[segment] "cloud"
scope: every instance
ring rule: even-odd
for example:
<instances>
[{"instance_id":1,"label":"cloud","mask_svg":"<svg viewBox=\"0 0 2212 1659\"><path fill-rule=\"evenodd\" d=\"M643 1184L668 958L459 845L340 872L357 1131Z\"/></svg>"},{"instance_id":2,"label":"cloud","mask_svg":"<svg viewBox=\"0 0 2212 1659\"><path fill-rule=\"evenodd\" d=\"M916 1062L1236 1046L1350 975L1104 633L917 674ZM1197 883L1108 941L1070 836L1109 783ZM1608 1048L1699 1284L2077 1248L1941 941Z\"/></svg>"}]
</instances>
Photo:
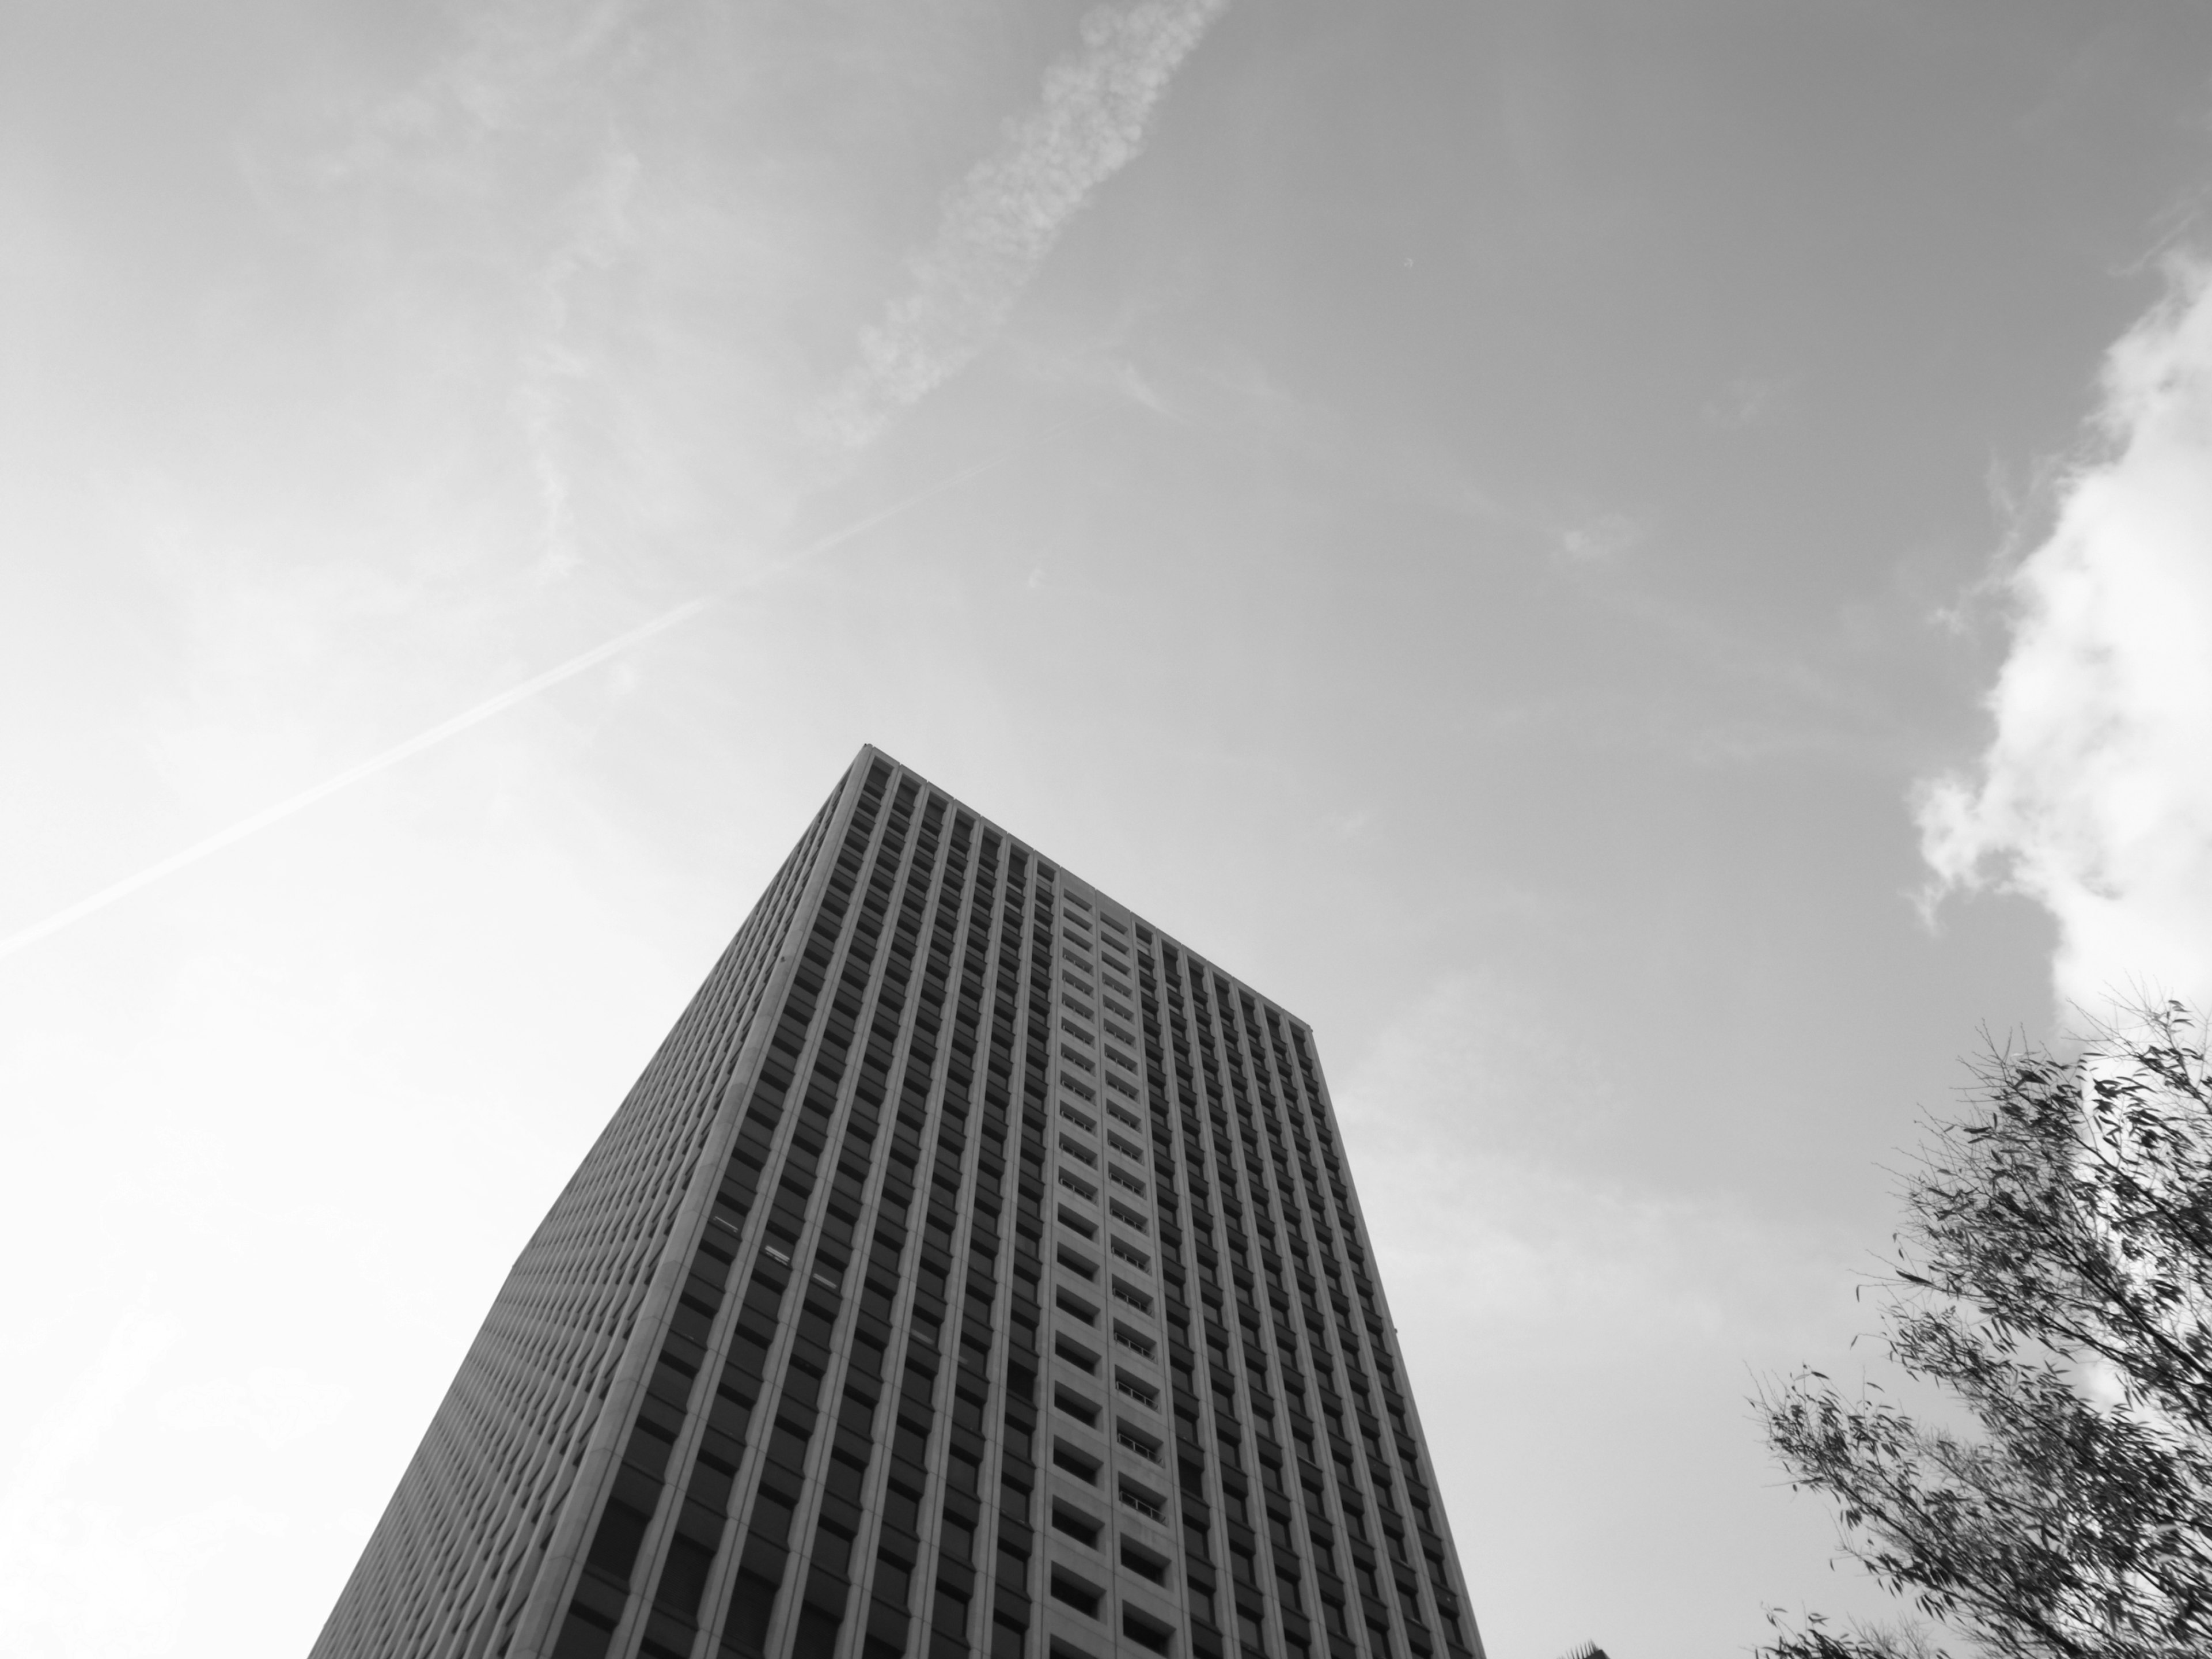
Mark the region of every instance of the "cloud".
<instances>
[{"instance_id":1,"label":"cloud","mask_svg":"<svg viewBox=\"0 0 2212 1659\"><path fill-rule=\"evenodd\" d=\"M1992 888L2027 896L2060 924L2053 984L2061 1000L2095 1007L2116 990L2212 1000L2212 268L2176 267L2166 295L2107 355L2097 427L2099 454L2062 483L2053 530L2020 564L2008 584L2015 614L2009 652L1987 700L1996 730L1972 768L1923 783L1915 804L1935 899L1949 890Z\"/></svg>"},{"instance_id":2,"label":"cloud","mask_svg":"<svg viewBox=\"0 0 2212 1659\"><path fill-rule=\"evenodd\" d=\"M1743 428L1759 424L1777 414L1786 390L1781 380L1745 373L1732 379L1704 404L1701 415L1708 424L1725 428Z\"/></svg>"},{"instance_id":3,"label":"cloud","mask_svg":"<svg viewBox=\"0 0 2212 1659\"><path fill-rule=\"evenodd\" d=\"M571 389L590 378L595 365L572 337L572 289L581 275L617 264L635 240L627 211L637 183L640 159L619 137L612 135L576 191L568 214L568 233L539 269L527 301L520 349L520 379L513 399L538 491L548 570L558 574L581 562L575 541L573 483L562 456L562 428Z\"/></svg>"},{"instance_id":4,"label":"cloud","mask_svg":"<svg viewBox=\"0 0 2212 1659\"><path fill-rule=\"evenodd\" d=\"M1562 528L1557 534L1557 550L1566 561L1574 565L1600 565L1613 562L1636 547L1644 538L1644 530L1636 520L1620 512L1607 512Z\"/></svg>"},{"instance_id":5,"label":"cloud","mask_svg":"<svg viewBox=\"0 0 2212 1659\"><path fill-rule=\"evenodd\" d=\"M1149 0L1124 9L1097 8L1081 22L1082 47L1049 67L1038 106L1008 125L998 151L975 166L947 198L936 239L910 262L912 285L860 338L858 362L817 410L812 424L819 434L846 448L859 448L973 359L996 333L1063 230L1098 186L1140 153L1147 122L1174 75L1227 3L1225 0Z\"/></svg>"}]
</instances>

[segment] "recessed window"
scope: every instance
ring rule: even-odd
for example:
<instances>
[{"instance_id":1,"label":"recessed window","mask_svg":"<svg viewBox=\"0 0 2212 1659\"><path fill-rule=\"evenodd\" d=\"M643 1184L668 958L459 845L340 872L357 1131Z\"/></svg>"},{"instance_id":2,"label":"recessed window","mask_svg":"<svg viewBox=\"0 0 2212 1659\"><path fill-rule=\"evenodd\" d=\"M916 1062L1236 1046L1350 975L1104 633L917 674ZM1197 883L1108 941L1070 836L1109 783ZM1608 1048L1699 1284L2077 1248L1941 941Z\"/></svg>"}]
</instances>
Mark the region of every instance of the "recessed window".
<instances>
[{"instance_id":1,"label":"recessed window","mask_svg":"<svg viewBox=\"0 0 2212 1659\"><path fill-rule=\"evenodd\" d=\"M1054 1402L1056 1407L1089 1427L1096 1427L1102 1408L1066 1385L1057 1385L1054 1389Z\"/></svg>"},{"instance_id":2,"label":"recessed window","mask_svg":"<svg viewBox=\"0 0 2212 1659\"><path fill-rule=\"evenodd\" d=\"M1162 1464L1163 1455L1160 1443L1153 1437L1116 1424L1116 1443L1126 1450L1154 1464Z\"/></svg>"},{"instance_id":3,"label":"recessed window","mask_svg":"<svg viewBox=\"0 0 2212 1659\"><path fill-rule=\"evenodd\" d=\"M1098 1616L1102 1593L1085 1585L1055 1566L1050 1577L1050 1594L1054 1599L1094 1620Z\"/></svg>"},{"instance_id":4,"label":"recessed window","mask_svg":"<svg viewBox=\"0 0 2212 1659\"><path fill-rule=\"evenodd\" d=\"M1087 1326L1096 1326L1098 1310L1067 1289L1060 1289L1055 1292L1055 1305L1062 1311L1079 1320Z\"/></svg>"},{"instance_id":5,"label":"recessed window","mask_svg":"<svg viewBox=\"0 0 2212 1659\"><path fill-rule=\"evenodd\" d=\"M1171 1651L1172 1628L1137 1608L1125 1604L1122 1610L1122 1628L1123 1635L1149 1651L1164 1655Z\"/></svg>"},{"instance_id":6,"label":"recessed window","mask_svg":"<svg viewBox=\"0 0 2212 1659\"><path fill-rule=\"evenodd\" d=\"M1070 1537L1086 1547L1096 1549L1102 1528L1099 1523L1091 1520L1064 1503L1055 1501L1052 1507L1051 1523L1053 1529Z\"/></svg>"},{"instance_id":7,"label":"recessed window","mask_svg":"<svg viewBox=\"0 0 2212 1659\"><path fill-rule=\"evenodd\" d=\"M1119 1500L1124 1507L1156 1522L1164 1521L1164 1508L1159 1498L1125 1481L1121 1486L1118 1493Z\"/></svg>"},{"instance_id":8,"label":"recessed window","mask_svg":"<svg viewBox=\"0 0 2212 1659\"><path fill-rule=\"evenodd\" d=\"M1121 1565L1138 1575L1154 1583L1165 1584L1170 1564L1168 1559L1129 1538L1120 1539L1119 1556Z\"/></svg>"},{"instance_id":9,"label":"recessed window","mask_svg":"<svg viewBox=\"0 0 2212 1659\"><path fill-rule=\"evenodd\" d=\"M1064 1442L1055 1440L1053 1458L1054 1466L1087 1484L1096 1486L1101 1466L1100 1462Z\"/></svg>"},{"instance_id":10,"label":"recessed window","mask_svg":"<svg viewBox=\"0 0 2212 1659\"><path fill-rule=\"evenodd\" d=\"M1116 1275L1112 1281L1112 1290L1115 1299L1141 1312L1150 1314L1152 1307L1152 1298Z\"/></svg>"},{"instance_id":11,"label":"recessed window","mask_svg":"<svg viewBox=\"0 0 2212 1659\"><path fill-rule=\"evenodd\" d=\"M1057 1357L1088 1375L1096 1375L1099 1357L1063 1333L1054 1336L1054 1352Z\"/></svg>"},{"instance_id":12,"label":"recessed window","mask_svg":"<svg viewBox=\"0 0 2212 1659\"><path fill-rule=\"evenodd\" d=\"M1158 1407L1158 1391L1141 1380L1117 1370L1115 1379L1115 1385L1117 1394L1153 1410Z\"/></svg>"},{"instance_id":13,"label":"recessed window","mask_svg":"<svg viewBox=\"0 0 2212 1659\"><path fill-rule=\"evenodd\" d=\"M1152 1340L1139 1333L1121 1322L1115 1321L1114 1328L1114 1335L1116 1345L1149 1360L1154 1358L1156 1352L1156 1345Z\"/></svg>"}]
</instances>

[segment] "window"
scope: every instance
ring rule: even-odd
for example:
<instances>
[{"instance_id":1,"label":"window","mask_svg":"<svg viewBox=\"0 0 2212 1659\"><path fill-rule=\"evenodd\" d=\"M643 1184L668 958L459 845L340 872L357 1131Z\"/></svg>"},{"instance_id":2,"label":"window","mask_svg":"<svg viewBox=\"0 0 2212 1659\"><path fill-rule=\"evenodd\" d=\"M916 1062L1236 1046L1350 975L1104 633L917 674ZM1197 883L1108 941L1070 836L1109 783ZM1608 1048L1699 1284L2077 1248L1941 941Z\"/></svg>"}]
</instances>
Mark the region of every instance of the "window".
<instances>
[{"instance_id":1,"label":"window","mask_svg":"<svg viewBox=\"0 0 2212 1659\"><path fill-rule=\"evenodd\" d=\"M1152 1359L1156 1354L1156 1345L1152 1340L1118 1321L1114 1325L1115 1340L1118 1346L1129 1350L1147 1359Z\"/></svg>"},{"instance_id":2,"label":"window","mask_svg":"<svg viewBox=\"0 0 2212 1659\"><path fill-rule=\"evenodd\" d=\"M1060 1116L1077 1125L1087 1132L1096 1134L1097 1128L1096 1121L1063 1100L1059 1103L1057 1109Z\"/></svg>"},{"instance_id":3,"label":"window","mask_svg":"<svg viewBox=\"0 0 2212 1659\"><path fill-rule=\"evenodd\" d=\"M1060 1138L1060 1149L1087 1165L1095 1168L1098 1165L1098 1158L1096 1152L1085 1147L1063 1133Z\"/></svg>"},{"instance_id":4,"label":"window","mask_svg":"<svg viewBox=\"0 0 2212 1659\"><path fill-rule=\"evenodd\" d=\"M1170 1651L1172 1628L1125 1602L1122 1612L1122 1633L1145 1650L1165 1655Z\"/></svg>"},{"instance_id":5,"label":"window","mask_svg":"<svg viewBox=\"0 0 2212 1659\"><path fill-rule=\"evenodd\" d=\"M907 1607L910 1590L911 1565L889 1554L880 1555L874 1579L874 1595L900 1608Z\"/></svg>"},{"instance_id":6,"label":"window","mask_svg":"<svg viewBox=\"0 0 2212 1659\"><path fill-rule=\"evenodd\" d=\"M1109 1210L1114 1218L1136 1230L1149 1232L1149 1222L1147 1218L1117 1200L1109 1200ZM1097 1194L1093 1192L1085 1194L1095 1199Z\"/></svg>"},{"instance_id":7,"label":"window","mask_svg":"<svg viewBox=\"0 0 2212 1659\"><path fill-rule=\"evenodd\" d=\"M1098 1591L1085 1585L1056 1565L1050 1575L1050 1593L1053 1598L1093 1619L1097 1618L1101 1595Z\"/></svg>"},{"instance_id":8,"label":"window","mask_svg":"<svg viewBox=\"0 0 2212 1659\"><path fill-rule=\"evenodd\" d=\"M1061 1501L1055 1501L1052 1506L1051 1521L1052 1528L1087 1547L1097 1549L1102 1527Z\"/></svg>"},{"instance_id":9,"label":"window","mask_svg":"<svg viewBox=\"0 0 2212 1659\"><path fill-rule=\"evenodd\" d=\"M1055 1439L1053 1457L1054 1466L1089 1485L1096 1486L1101 1466L1099 1462L1066 1443Z\"/></svg>"},{"instance_id":10,"label":"window","mask_svg":"<svg viewBox=\"0 0 2212 1659\"><path fill-rule=\"evenodd\" d=\"M1119 1489L1119 1500L1123 1506L1156 1522L1164 1520L1164 1510L1158 1499L1125 1482Z\"/></svg>"},{"instance_id":11,"label":"window","mask_svg":"<svg viewBox=\"0 0 2212 1659\"><path fill-rule=\"evenodd\" d=\"M1150 1257L1117 1237L1111 1240L1111 1249L1114 1255L1141 1270L1149 1271ZM1206 1271L1201 1267L1202 1274Z\"/></svg>"},{"instance_id":12,"label":"window","mask_svg":"<svg viewBox=\"0 0 2212 1659\"><path fill-rule=\"evenodd\" d=\"M1065 1334L1056 1334L1054 1341L1054 1352L1057 1357L1088 1375L1096 1375L1098 1357Z\"/></svg>"},{"instance_id":13,"label":"window","mask_svg":"<svg viewBox=\"0 0 2212 1659\"><path fill-rule=\"evenodd\" d=\"M1097 1265L1086 1260L1069 1246L1063 1244L1058 1249L1056 1258L1060 1264L1087 1280L1094 1280L1097 1276ZM1116 1280L1116 1290L1119 1294L1119 1285Z\"/></svg>"},{"instance_id":14,"label":"window","mask_svg":"<svg viewBox=\"0 0 2212 1659\"><path fill-rule=\"evenodd\" d=\"M1097 1310L1085 1303L1068 1290L1061 1289L1055 1293L1056 1308L1087 1326L1096 1326Z\"/></svg>"},{"instance_id":15,"label":"window","mask_svg":"<svg viewBox=\"0 0 2212 1659\"><path fill-rule=\"evenodd\" d=\"M1165 1584L1170 1562L1168 1559L1130 1539L1123 1538L1120 1541L1120 1559L1121 1565L1138 1575L1156 1584Z\"/></svg>"},{"instance_id":16,"label":"window","mask_svg":"<svg viewBox=\"0 0 2212 1659\"><path fill-rule=\"evenodd\" d=\"M1118 1425L1116 1430L1116 1443L1138 1456L1155 1464L1162 1463L1162 1454L1159 1445Z\"/></svg>"},{"instance_id":17,"label":"window","mask_svg":"<svg viewBox=\"0 0 2212 1659\"><path fill-rule=\"evenodd\" d=\"M1147 1190L1146 1183L1118 1166L1109 1166L1108 1170L1109 1179L1139 1197L1146 1196Z\"/></svg>"},{"instance_id":18,"label":"window","mask_svg":"<svg viewBox=\"0 0 2212 1659\"><path fill-rule=\"evenodd\" d=\"M1143 1148L1132 1143L1109 1128L1106 1133L1107 1142L1112 1149L1140 1165L1146 1160ZM1118 1116L1126 1117L1127 1114L1109 1104L1109 1110Z\"/></svg>"},{"instance_id":19,"label":"window","mask_svg":"<svg viewBox=\"0 0 2212 1659\"><path fill-rule=\"evenodd\" d=\"M1118 1394L1151 1409L1158 1410L1158 1391L1141 1381L1117 1370L1115 1379L1115 1390Z\"/></svg>"},{"instance_id":20,"label":"window","mask_svg":"<svg viewBox=\"0 0 2212 1659\"><path fill-rule=\"evenodd\" d=\"M1148 1314L1152 1311L1152 1304L1150 1297L1138 1291L1118 1276L1112 1279L1112 1290L1115 1298L1139 1311Z\"/></svg>"},{"instance_id":21,"label":"window","mask_svg":"<svg viewBox=\"0 0 2212 1659\"><path fill-rule=\"evenodd\" d=\"M1109 1113L1130 1128L1141 1131L1143 1127L1141 1121L1135 1115L1116 1103L1109 1101L1107 1107Z\"/></svg>"},{"instance_id":22,"label":"window","mask_svg":"<svg viewBox=\"0 0 2212 1659\"><path fill-rule=\"evenodd\" d=\"M1054 1407L1088 1427L1096 1427L1102 1408L1075 1391L1063 1385L1055 1385L1054 1399Z\"/></svg>"},{"instance_id":23,"label":"window","mask_svg":"<svg viewBox=\"0 0 2212 1659\"><path fill-rule=\"evenodd\" d=\"M957 1515L949 1510L943 1516L941 1534L942 1543L941 1556L965 1564L972 1564L974 1547L974 1530ZM822 1559L818 1547L815 1561L819 1564Z\"/></svg>"},{"instance_id":24,"label":"window","mask_svg":"<svg viewBox=\"0 0 2212 1659\"><path fill-rule=\"evenodd\" d=\"M1095 1238L1097 1230L1096 1223L1061 1205L1057 1211L1058 1220L1087 1239Z\"/></svg>"},{"instance_id":25,"label":"window","mask_svg":"<svg viewBox=\"0 0 2212 1659\"><path fill-rule=\"evenodd\" d=\"M1063 1166L1058 1170L1056 1178L1059 1185L1095 1202L1098 1195L1097 1190Z\"/></svg>"}]
</instances>

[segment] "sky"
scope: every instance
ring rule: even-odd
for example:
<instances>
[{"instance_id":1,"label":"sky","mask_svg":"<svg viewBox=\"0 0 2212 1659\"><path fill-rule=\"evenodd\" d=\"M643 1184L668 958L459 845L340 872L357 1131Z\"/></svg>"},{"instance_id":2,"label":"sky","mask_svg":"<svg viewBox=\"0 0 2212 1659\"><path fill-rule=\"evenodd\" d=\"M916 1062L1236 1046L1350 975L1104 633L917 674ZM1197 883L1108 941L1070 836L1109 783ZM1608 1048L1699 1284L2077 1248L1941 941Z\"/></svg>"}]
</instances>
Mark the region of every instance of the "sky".
<instances>
[{"instance_id":1,"label":"sky","mask_svg":"<svg viewBox=\"0 0 2212 1659\"><path fill-rule=\"evenodd\" d=\"M1895 1225L1894 1172L1987 1030L2044 1039L2120 990L2212 1000L2212 16L2194 4L1527 0L1334 7L1308 0L709 3L703 0L11 0L0 64L0 1613L11 1650L64 1659L300 1654L312 1640L518 1249L860 743L872 741L1312 1023L1492 1659L1550 1659L1592 1638L1619 1659L1747 1652L1771 1607L1880 1615L1818 1498L1789 1492L1746 1402L1796 1365L1883 1378L1859 1288Z\"/></svg>"}]
</instances>

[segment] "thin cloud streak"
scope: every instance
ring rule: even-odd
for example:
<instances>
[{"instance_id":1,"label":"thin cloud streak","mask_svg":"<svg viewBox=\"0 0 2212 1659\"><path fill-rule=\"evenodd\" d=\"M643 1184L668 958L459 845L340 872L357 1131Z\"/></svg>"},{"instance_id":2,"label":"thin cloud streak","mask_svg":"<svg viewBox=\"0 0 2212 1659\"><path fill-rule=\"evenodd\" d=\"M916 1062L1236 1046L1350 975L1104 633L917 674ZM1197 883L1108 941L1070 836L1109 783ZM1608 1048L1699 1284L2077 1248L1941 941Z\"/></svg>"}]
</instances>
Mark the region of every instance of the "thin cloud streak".
<instances>
[{"instance_id":1,"label":"thin cloud streak","mask_svg":"<svg viewBox=\"0 0 2212 1659\"><path fill-rule=\"evenodd\" d=\"M2061 1002L2094 1008L2118 991L2212 1001L2212 268L2178 269L2167 296L2108 354L2099 422L2106 453L2063 485L2054 530L2009 579L2018 616L2009 654L1988 698L1996 732L1972 770L1928 781L1916 803L1924 856L1934 874L1929 902L1951 890L1994 887L2034 899L2060 924L2053 984Z\"/></svg>"},{"instance_id":2,"label":"thin cloud streak","mask_svg":"<svg viewBox=\"0 0 2212 1659\"><path fill-rule=\"evenodd\" d=\"M468 729L518 703L698 614L714 602L714 595L692 599L497 695L322 782L261 811L69 907L38 924L0 941L0 958L6 957L331 795Z\"/></svg>"},{"instance_id":3,"label":"thin cloud streak","mask_svg":"<svg viewBox=\"0 0 2212 1659\"><path fill-rule=\"evenodd\" d=\"M861 337L859 362L812 418L816 432L844 449L860 449L979 354L998 331L1066 227L1099 185L1141 153L1148 121L1173 76L1226 6L1228 0L1153 0L1121 10L1099 7L1083 19L1083 47L1048 69L1040 105L1009 126L1000 150L975 166L948 198L935 241L911 261L913 284Z\"/></svg>"},{"instance_id":4,"label":"thin cloud streak","mask_svg":"<svg viewBox=\"0 0 2212 1659\"><path fill-rule=\"evenodd\" d=\"M912 493L819 538L758 574L686 600L380 753L153 864L27 928L0 940L2 960L331 796L473 727L513 707L690 620L727 598L765 586L778 577L1007 462L1019 448L1008 450Z\"/></svg>"}]
</instances>

